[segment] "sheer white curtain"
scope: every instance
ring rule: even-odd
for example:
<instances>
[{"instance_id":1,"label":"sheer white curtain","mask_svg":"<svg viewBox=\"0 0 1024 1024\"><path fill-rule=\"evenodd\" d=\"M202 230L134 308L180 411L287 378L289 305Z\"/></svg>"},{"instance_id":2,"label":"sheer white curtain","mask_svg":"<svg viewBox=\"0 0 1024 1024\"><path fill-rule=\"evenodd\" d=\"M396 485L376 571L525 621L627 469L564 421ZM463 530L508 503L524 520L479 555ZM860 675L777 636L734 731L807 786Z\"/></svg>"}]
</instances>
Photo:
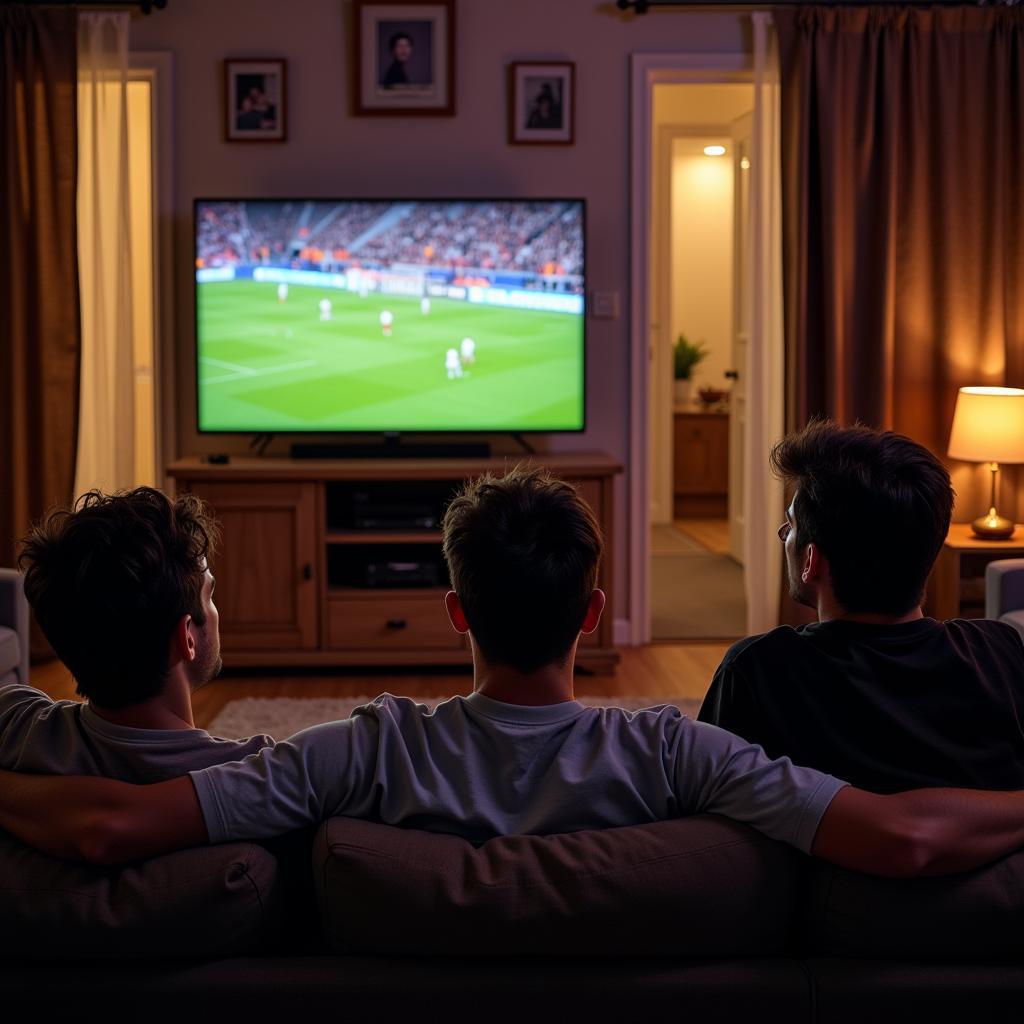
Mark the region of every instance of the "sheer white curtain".
<instances>
[{"instance_id":1,"label":"sheer white curtain","mask_svg":"<svg viewBox=\"0 0 1024 1024\"><path fill-rule=\"evenodd\" d=\"M82 335L81 394L75 488L76 495L95 486L109 492L135 484L135 422L127 90L129 14L97 11L78 15L78 245Z\"/></svg>"},{"instance_id":2,"label":"sheer white curtain","mask_svg":"<svg viewBox=\"0 0 1024 1024\"><path fill-rule=\"evenodd\" d=\"M754 81L755 97L750 160L750 236L753 249L749 320L751 326L747 373L748 387L744 467L747 501L744 536L747 633L761 633L778 626L782 565L782 547L776 535L784 510L783 486L768 470L768 454L772 445L784 432L784 363L781 198L780 72L776 34L769 12L756 12L752 14L754 31Z\"/></svg>"}]
</instances>

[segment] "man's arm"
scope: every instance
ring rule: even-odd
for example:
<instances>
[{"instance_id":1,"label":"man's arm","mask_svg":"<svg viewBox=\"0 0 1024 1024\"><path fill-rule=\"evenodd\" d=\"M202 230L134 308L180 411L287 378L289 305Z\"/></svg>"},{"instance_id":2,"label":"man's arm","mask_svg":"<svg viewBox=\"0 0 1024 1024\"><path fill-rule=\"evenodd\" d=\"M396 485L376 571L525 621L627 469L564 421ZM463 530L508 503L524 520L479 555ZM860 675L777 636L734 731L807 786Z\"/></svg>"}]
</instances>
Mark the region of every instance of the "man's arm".
<instances>
[{"instance_id":1,"label":"man's arm","mask_svg":"<svg viewBox=\"0 0 1024 1024\"><path fill-rule=\"evenodd\" d=\"M884 877L909 877L950 874L985 865L1024 846L1024 792L997 792L956 789L924 789L889 795L876 795L847 786L836 794L822 816L811 847L811 854L844 868Z\"/></svg>"},{"instance_id":2,"label":"man's arm","mask_svg":"<svg viewBox=\"0 0 1024 1024\"><path fill-rule=\"evenodd\" d=\"M1 771L0 776L0 826L28 844L57 857L101 864L120 864L208 842L208 833L191 778L187 776L146 786L93 777L37 776Z\"/></svg>"}]
</instances>

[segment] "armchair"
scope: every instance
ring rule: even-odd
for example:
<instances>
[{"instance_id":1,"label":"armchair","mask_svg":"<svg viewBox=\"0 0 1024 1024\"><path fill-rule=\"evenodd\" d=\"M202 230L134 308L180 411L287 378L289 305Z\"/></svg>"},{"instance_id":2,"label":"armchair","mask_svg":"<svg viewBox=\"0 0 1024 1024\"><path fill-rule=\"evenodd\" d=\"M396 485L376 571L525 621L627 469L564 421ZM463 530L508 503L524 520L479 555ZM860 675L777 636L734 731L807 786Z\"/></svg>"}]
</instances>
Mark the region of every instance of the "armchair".
<instances>
[{"instance_id":1,"label":"armchair","mask_svg":"<svg viewBox=\"0 0 1024 1024\"><path fill-rule=\"evenodd\" d=\"M27 685L29 680L29 608L24 592L22 574L16 570L0 568L0 684L18 682Z\"/></svg>"},{"instance_id":2,"label":"armchair","mask_svg":"<svg viewBox=\"0 0 1024 1024\"><path fill-rule=\"evenodd\" d=\"M985 578L986 588L985 617L1006 622L1015 627L1024 638L1024 559L1002 559L987 564Z\"/></svg>"}]
</instances>

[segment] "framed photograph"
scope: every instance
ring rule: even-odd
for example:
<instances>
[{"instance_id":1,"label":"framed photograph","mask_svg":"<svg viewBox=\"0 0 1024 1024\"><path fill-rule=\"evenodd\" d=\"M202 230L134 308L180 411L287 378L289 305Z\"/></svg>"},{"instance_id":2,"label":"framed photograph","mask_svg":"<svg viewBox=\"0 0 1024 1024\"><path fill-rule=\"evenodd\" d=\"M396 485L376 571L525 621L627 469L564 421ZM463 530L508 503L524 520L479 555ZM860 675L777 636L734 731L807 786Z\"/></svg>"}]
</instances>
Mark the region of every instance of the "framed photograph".
<instances>
[{"instance_id":1,"label":"framed photograph","mask_svg":"<svg viewBox=\"0 0 1024 1024\"><path fill-rule=\"evenodd\" d=\"M354 0L353 100L355 115L420 115L451 116L455 114L454 91L455 69L455 0Z\"/></svg>"},{"instance_id":2,"label":"framed photograph","mask_svg":"<svg viewBox=\"0 0 1024 1024\"><path fill-rule=\"evenodd\" d=\"M571 63L515 62L509 66L509 113L508 140L510 144L555 145L570 145L574 143L575 65Z\"/></svg>"},{"instance_id":3,"label":"framed photograph","mask_svg":"<svg viewBox=\"0 0 1024 1024\"><path fill-rule=\"evenodd\" d=\"M282 142L286 140L286 61L282 59L229 59L224 61L224 120L226 141Z\"/></svg>"}]
</instances>

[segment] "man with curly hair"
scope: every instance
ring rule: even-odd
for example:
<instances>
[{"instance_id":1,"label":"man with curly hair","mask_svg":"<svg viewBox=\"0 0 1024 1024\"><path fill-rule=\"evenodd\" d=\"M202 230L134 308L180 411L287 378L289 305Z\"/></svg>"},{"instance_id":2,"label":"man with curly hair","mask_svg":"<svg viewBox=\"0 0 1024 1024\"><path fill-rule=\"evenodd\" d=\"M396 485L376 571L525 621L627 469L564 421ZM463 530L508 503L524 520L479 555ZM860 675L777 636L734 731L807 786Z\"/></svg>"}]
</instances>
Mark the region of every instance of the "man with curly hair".
<instances>
[{"instance_id":1,"label":"man with curly hair","mask_svg":"<svg viewBox=\"0 0 1024 1024\"><path fill-rule=\"evenodd\" d=\"M108 497L94 490L82 496L73 508L57 509L34 527L22 547L19 564L25 574L25 593L44 634L73 677L83 702L52 699L40 691L20 683L0 688L0 768L51 775L92 775L139 783L155 782L244 757L274 743L269 736L241 740L217 739L194 725L191 694L216 676L221 667L217 609L213 601L214 579L206 564L217 538L217 524L201 499L187 493L173 501L155 489L144 487Z\"/></svg>"}]
</instances>

